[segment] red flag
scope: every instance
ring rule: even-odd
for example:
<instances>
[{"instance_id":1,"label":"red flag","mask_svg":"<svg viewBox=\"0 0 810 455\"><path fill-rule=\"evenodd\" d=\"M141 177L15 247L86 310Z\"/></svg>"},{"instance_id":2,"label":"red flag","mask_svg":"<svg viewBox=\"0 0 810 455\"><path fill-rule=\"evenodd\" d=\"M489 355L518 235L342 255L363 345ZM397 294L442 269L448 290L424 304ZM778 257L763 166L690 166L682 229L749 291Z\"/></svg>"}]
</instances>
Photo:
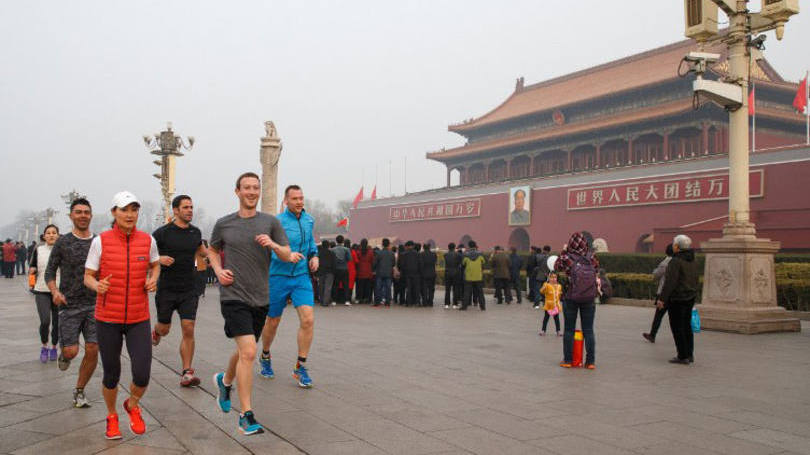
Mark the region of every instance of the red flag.
<instances>
[{"instance_id":1,"label":"red flag","mask_svg":"<svg viewBox=\"0 0 810 455\"><path fill-rule=\"evenodd\" d=\"M353 200L352 207L354 209L356 209L359 203L359 202L363 200L363 187L361 186L360 190Z\"/></svg>"},{"instance_id":2,"label":"red flag","mask_svg":"<svg viewBox=\"0 0 810 455\"><path fill-rule=\"evenodd\" d=\"M349 223L348 217L345 217L337 223L337 226L340 227L348 227L348 221Z\"/></svg>"},{"instance_id":3,"label":"red flag","mask_svg":"<svg viewBox=\"0 0 810 455\"><path fill-rule=\"evenodd\" d=\"M749 116L751 116L755 115L755 88L756 87L752 88L749 94L748 101L748 110Z\"/></svg>"},{"instance_id":4,"label":"red flag","mask_svg":"<svg viewBox=\"0 0 810 455\"><path fill-rule=\"evenodd\" d=\"M799 113L803 113L805 108L807 107L807 76L800 82L797 92L793 101L793 106Z\"/></svg>"},{"instance_id":5,"label":"red flag","mask_svg":"<svg viewBox=\"0 0 810 455\"><path fill-rule=\"evenodd\" d=\"M370 198L370 200L376 200L377 197L376 192L376 185L375 185L372 191Z\"/></svg>"}]
</instances>

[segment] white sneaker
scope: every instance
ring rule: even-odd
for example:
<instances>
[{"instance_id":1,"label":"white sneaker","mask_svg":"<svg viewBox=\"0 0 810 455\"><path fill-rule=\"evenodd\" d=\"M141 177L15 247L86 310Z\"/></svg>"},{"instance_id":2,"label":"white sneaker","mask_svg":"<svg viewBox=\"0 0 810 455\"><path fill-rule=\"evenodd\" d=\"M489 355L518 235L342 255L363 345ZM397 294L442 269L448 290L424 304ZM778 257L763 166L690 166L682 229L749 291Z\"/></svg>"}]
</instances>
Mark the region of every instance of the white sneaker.
<instances>
[{"instance_id":1,"label":"white sneaker","mask_svg":"<svg viewBox=\"0 0 810 455\"><path fill-rule=\"evenodd\" d=\"M444 305L444 309L448 309L451 307L448 305Z\"/></svg>"},{"instance_id":2,"label":"white sneaker","mask_svg":"<svg viewBox=\"0 0 810 455\"><path fill-rule=\"evenodd\" d=\"M332 306L336 306L336 302L332 302L331 305Z\"/></svg>"},{"instance_id":3,"label":"white sneaker","mask_svg":"<svg viewBox=\"0 0 810 455\"><path fill-rule=\"evenodd\" d=\"M351 303L347 301L348 302L344 302L344 305L347 306L352 306L352 304Z\"/></svg>"}]
</instances>

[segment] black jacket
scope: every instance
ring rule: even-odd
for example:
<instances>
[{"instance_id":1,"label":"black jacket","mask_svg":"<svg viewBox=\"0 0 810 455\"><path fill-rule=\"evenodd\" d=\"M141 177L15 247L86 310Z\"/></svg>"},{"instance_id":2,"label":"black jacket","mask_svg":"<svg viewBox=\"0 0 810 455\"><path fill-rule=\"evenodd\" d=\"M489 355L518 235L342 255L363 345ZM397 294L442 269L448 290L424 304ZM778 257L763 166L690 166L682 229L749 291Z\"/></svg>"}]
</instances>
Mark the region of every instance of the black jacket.
<instances>
[{"instance_id":1,"label":"black jacket","mask_svg":"<svg viewBox=\"0 0 810 455\"><path fill-rule=\"evenodd\" d=\"M416 251L407 249L399 254L397 265L403 277L415 276L419 276L419 263L417 253Z\"/></svg>"},{"instance_id":2,"label":"black jacket","mask_svg":"<svg viewBox=\"0 0 810 455\"><path fill-rule=\"evenodd\" d=\"M445 277L455 278L460 276L462 268L462 264L463 256L458 252L454 250L449 252L444 255L445 267Z\"/></svg>"},{"instance_id":3,"label":"black jacket","mask_svg":"<svg viewBox=\"0 0 810 455\"><path fill-rule=\"evenodd\" d=\"M423 251L419 253L419 265L420 275L424 278L436 278L436 269L437 255L433 252Z\"/></svg>"},{"instance_id":4,"label":"black jacket","mask_svg":"<svg viewBox=\"0 0 810 455\"><path fill-rule=\"evenodd\" d=\"M318 246L318 250L319 266L317 273L320 276L324 276L328 274L333 274L335 271L335 256L333 252L328 248L323 248L322 246Z\"/></svg>"},{"instance_id":5,"label":"black jacket","mask_svg":"<svg viewBox=\"0 0 810 455\"><path fill-rule=\"evenodd\" d=\"M512 281L516 281L520 278L520 273L523 263L522 258L516 253L514 253L509 255L510 261L510 273Z\"/></svg>"},{"instance_id":6,"label":"black jacket","mask_svg":"<svg viewBox=\"0 0 810 455\"><path fill-rule=\"evenodd\" d=\"M376 276L382 278L391 278L393 275L393 268L395 264L395 257L393 252L387 249L382 249L374 255L373 269Z\"/></svg>"},{"instance_id":7,"label":"black jacket","mask_svg":"<svg viewBox=\"0 0 810 455\"><path fill-rule=\"evenodd\" d=\"M698 279L699 273L697 264L695 260L695 255L693 249L687 249L676 252L667 267L664 286L662 290L660 299L667 304L695 301L698 291Z\"/></svg>"},{"instance_id":8,"label":"black jacket","mask_svg":"<svg viewBox=\"0 0 810 455\"><path fill-rule=\"evenodd\" d=\"M534 276L534 272L537 265L536 258L536 253L532 252L528 257L526 263L526 268L527 276L532 277Z\"/></svg>"}]
</instances>

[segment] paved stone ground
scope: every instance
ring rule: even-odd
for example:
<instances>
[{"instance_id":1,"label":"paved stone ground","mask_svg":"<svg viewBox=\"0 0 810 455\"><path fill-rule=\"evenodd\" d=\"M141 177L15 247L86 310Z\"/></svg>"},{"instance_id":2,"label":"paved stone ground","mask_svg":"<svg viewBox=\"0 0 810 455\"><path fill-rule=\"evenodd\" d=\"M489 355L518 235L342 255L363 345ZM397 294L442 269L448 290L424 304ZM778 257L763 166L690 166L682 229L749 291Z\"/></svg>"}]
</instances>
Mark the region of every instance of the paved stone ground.
<instances>
[{"instance_id":1,"label":"paved stone ground","mask_svg":"<svg viewBox=\"0 0 810 455\"><path fill-rule=\"evenodd\" d=\"M77 370L75 363L63 374L54 363L43 365L38 360L37 316L22 279L0 281L0 453L31 454L113 453L136 454L224 453L399 454L591 454L676 453L767 454L810 453L810 326L800 333L748 336L710 332L696 334L696 363L691 366L669 365L674 349L665 321L658 344L647 344L639 334L650 326L651 309L605 305L597 309L597 371L565 370L556 366L561 357L561 338L537 336L540 313L524 305L491 305L487 312L405 308L375 309L367 306L316 308L316 339L310 359L315 389L299 390L290 376L295 356L296 316L288 309L273 350L276 380L255 379L254 402L258 418L271 432L246 438L236 431L236 413L222 414L215 405L210 377L223 366L233 346L224 336L216 289L210 288L199 309L196 367L204 382L200 389L181 389L179 383L178 332L173 332L156 347L150 387L142 403L147 415L148 433L136 438L129 434L122 414L123 441L111 442L103 439L105 412L100 393L100 371L86 389L94 403L91 409L71 409L70 396ZM126 362L122 382L129 382Z\"/></svg>"}]
</instances>

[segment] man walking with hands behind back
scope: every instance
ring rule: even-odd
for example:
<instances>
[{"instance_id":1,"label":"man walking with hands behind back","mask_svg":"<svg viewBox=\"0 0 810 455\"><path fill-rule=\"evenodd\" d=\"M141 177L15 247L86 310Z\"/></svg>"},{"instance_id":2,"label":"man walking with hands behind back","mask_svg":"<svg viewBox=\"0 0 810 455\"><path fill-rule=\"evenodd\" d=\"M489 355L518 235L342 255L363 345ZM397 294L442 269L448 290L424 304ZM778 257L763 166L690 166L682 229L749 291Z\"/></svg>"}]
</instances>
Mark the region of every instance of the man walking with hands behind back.
<instances>
[{"instance_id":1,"label":"man walking with hands behind back","mask_svg":"<svg viewBox=\"0 0 810 455\"><path fill-rule=\"evenodd\" d=\"M240 431L247 435L264 432L263 428L256 420L252 410L251 399L253 372L258 340L263 328L268 310L269 295L268 276L272 250L280 260L287 262L298 262L304 257L299 253L291 253L286 235L277 217L256 211L261 189L259 177L253 172L241 174L236 181L235 193L239 200L239 210L221 218L215 224L210 241L208 257L220 283L221 312L225 323L224 327L226 336L235 340L236 350L230 358L226 371L214 374L214 382L218 389L217 403L223 412L231 412L230 392L234 379L238 382L238 393L242 412L239 417L238 424ZM219 252L224 252L226 264L222 264Z\"/></svg>"}]
</instances>

